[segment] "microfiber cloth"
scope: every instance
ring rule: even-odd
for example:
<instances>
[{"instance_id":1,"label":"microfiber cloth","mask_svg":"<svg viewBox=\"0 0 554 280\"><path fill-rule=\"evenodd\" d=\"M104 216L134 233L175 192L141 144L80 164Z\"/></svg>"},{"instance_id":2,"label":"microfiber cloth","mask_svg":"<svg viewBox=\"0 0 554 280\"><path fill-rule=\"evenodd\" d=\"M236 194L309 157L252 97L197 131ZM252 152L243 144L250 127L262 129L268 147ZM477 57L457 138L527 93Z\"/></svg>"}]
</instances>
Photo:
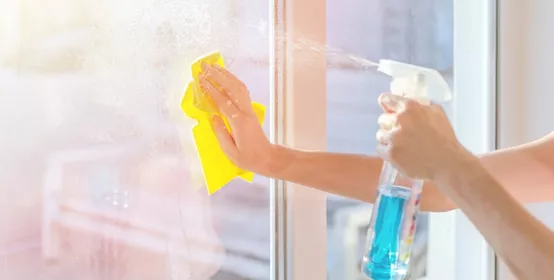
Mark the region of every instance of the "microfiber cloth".
<instances>
[{"instance_id":1,"label":"microfiber cloth","mask_svg":"<svg viewBox=\"0 0 554 280\"><path fill-rule=\"evenodd\" d=\"M209 195L213 194L222 188L235 178L239 177L248 182L252 182L254 174L238 167L230 161L221 149L217 139L212 130L209 120L213 115L219 115L225 123L229 132L231 131L228 121L220 112L208 95L203 91L199 85L199 77L202 72L202 64L205 63L212 65L217 65L223 68L225 67L224 60L219 52L214 52L197 59L192 65L192 78L187 87L181 103L181 107L184 113L189 117L197 121L197 123L193 128L193 134L204 175L206 185ZM263 125L266 108L261 104L252 101L252 107L260 124Z\"/></svg>"}]
</instances>

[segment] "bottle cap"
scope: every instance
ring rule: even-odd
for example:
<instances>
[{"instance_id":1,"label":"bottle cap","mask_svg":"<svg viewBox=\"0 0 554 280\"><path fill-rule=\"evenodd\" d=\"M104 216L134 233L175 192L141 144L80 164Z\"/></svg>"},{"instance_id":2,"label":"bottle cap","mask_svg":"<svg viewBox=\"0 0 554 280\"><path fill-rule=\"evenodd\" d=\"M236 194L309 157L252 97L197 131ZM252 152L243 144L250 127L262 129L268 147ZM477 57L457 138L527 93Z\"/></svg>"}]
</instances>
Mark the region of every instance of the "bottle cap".
<instances>
[{"instance_id":1,"label":"bottle cap","mask_svg":"<svg viewBox=\"0 0 554 280\"><path fill-rule=\"evenodd\" d=\"M392 93L395 94L401 95L424 102L434 101L437 102L443 102L451 100L452 94L448 84L439 72L435 70L390 60L380 60L378 71L386 74L392 77L391 88Z\"/></svg>"}]
</instances>

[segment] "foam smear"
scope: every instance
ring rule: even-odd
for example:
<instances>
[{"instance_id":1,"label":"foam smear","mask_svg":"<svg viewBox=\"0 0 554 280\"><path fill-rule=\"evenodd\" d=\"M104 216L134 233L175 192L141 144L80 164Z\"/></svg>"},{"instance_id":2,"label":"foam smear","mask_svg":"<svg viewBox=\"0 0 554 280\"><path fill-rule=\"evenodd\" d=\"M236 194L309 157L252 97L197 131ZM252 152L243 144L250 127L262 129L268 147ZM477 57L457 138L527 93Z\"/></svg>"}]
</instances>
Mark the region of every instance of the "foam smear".
<instances>
[{"instance_id":1,"label":"foam smear","mask_svg":"<svg viewBox=\"0 0 554 280\"><path fill-rule=\"evenodd\" d=\"M217 215L233 215L232 197L211 205L199 199L204 193L194 193L192 185L200 185L193 168L158 163L159 158L177 159L197 167L195 150L191 140L190 129L193 124L186 120L179 108L191 61L211 51L220 50L233 71L250 70L253 97L267 103L269 85L262 80L256 84L257 74L265 75L269 68L269 46L271 23L267 18L269 1L236 0L129 0L115 1L101 0L97 1L53 1L42 9L23 9L16 11L24 27L14 27L15 32L25 29L14 41L22 40L13 54L0 53L0 97L4 117L0 122L0 129L11 132L0 140L0 180L5 180L5 191L14 205L26 205L41 197L43 169L49 172L75 172L75 177L60 178L69 194L78 196L79 200L108 213L135 217L139 223L152 223L173 234L165 251L171 259L169 266L174 279L200 279L202 273L212 269L204 264L197 264L198 253L188 246L206 232L211 232L206 241L211 247L219 246L216 239L234 230L236 225L220 218L222 233L212 229ZM369 70L377 65L368 59L304 38L291 39L290 33L275 38L308 59L300 61L308 66L312 58L325 57L327 62L362 70ZM105 269L122 269L129 273L142 269L138 266L127 268L127 261L122 259ZM120 175L102 180L105 175L94 173L95 166L107 167L110 161L109 171ZM57 193L53 192L43 203L56 207ZM118 242L125 242L133 236L126 228ZM101 207L93 203L96 196L110 200ZM213 255L207 255L205 262L211 266L218 263ZM19 215L18 207L5 210L6 215ZM0 31L0 41L9 41L5 34ZM0 233L11 232L7 223ZM157 242L139 245L160 247ZM249 275L249 279L260 279L259 275ZM213 211L200 218L195 213L207 213ZM246 203L261 203L254 198ZM256 269L245 269L249 273L256 273ZM91 189L80 190L90 184ZM103 234L109 231L99 227ZM144 170L134 173L144 165ZM171 244L182 244L177 248Z\"/></svg>"}]
</instances>

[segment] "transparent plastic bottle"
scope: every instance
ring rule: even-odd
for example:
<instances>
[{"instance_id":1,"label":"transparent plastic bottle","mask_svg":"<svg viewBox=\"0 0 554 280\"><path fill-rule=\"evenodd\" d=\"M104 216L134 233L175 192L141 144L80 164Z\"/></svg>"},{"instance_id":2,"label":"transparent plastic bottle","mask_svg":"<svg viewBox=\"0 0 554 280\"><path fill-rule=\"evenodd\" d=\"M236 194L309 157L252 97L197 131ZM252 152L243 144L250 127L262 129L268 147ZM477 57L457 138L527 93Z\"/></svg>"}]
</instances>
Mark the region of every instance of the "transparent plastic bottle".
<instances>
[{"instance_id":1,"label":"transparent plastic bottle","mask_svg":"<svg viewBox=\"0 0 554 280\"><path fill-rule=\"evenodd\" d=\"M372 280L404 280L408 272L409 264L416 226L416 222L423 182L419 180L412 179L401 174L390 163L384 162L380 181L367 235L367 254L362 257L362 272Z\"/></svg>"},{"instance_id":2,"label":"transparent plastic bottle","mask_svg":"<svg viewBox=\"0 0 554 280\"><path fill-rule=\"evenodd\" d=\"M367 235L367 250L363 257L361 271L371 280L405 280L408 273L417 220L419 206L423 185L423 181L410 178L397 171L389 162L384 162ZM427 105L430 100L441 101L447 101L452 97L447 83L438 72L434 70L388 60L380 60L378 70L392 77L391 92L417 101Z\"/></svg>"}]
</instances>

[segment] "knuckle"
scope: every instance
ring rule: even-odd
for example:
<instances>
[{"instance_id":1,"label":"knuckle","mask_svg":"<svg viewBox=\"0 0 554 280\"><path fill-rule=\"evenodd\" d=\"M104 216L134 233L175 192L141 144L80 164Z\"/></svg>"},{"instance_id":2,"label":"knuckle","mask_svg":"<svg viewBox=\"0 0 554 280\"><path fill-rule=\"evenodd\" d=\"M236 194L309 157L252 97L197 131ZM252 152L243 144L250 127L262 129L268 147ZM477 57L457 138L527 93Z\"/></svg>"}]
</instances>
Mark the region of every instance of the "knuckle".
<instances>
[{"instance_id":1,"label":"knuckle","mask_svg":"<svg viewBox=\"0 0 554 280\"><path fill-rule=\"evenodd\" d=\"M382 114L378 117L377 122L379 124L380 128L384 128L386 126L387 120L387 116L384 114Z\"/></svg>"},{"instance_id":2,"label":"knuckle","mask_svg":"<svg viewBox=\"0 0 554 280\"><path fill-rule=\"evenodd\" d=\"M378 121L384 122L388 122L392 120L390 119L395 115L388 113L382 113L380 116L379 114Z\"/></svg>"},{"instance_id":3,"label":"knuckle","mask_svg":"<svg viewBox=\"0 0 554 280\"><path fill-rule=\"evenodd\" d=\"M383 143L385 139L385 132L382 130L378 130L376 134L376 138L378 142Z\"/></svg>"},{"instance_id":4,"label":"knuckle","mask_svg":"<svg viewBox=\"0 0 554 280\"><path fill-rule=\"evenodd\" d=\"M237 87L239 91L244 92L248 92L248 88L247 88L246 84L240 81L237 81Z\"/></svg>"}]
</instances>

